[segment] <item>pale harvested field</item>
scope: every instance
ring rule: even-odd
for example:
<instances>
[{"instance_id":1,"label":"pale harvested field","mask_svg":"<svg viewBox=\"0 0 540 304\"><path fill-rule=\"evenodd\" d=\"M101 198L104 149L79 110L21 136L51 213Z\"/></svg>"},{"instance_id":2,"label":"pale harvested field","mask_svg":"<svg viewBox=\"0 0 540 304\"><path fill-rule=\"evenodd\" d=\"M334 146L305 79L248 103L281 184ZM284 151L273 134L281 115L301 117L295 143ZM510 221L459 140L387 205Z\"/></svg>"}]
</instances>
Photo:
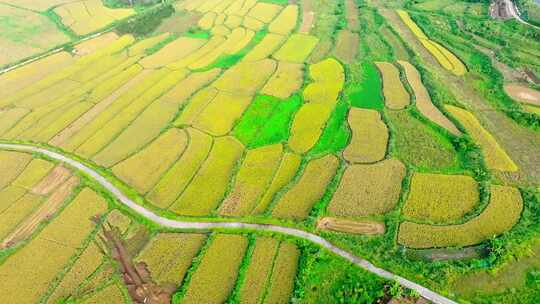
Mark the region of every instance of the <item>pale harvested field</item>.
<instances>
[{"instance_id":1,"label":"pale harvested field","mask_svg":"<svg viewBox=\"0 0 540 304\"><path fill-rule=\"evenodd\" d=\"M12 63L48 50L58 45L60 45L69 41L69 37L59 30L53 22L46 17L37 13L27 10L18 8L0 3L0 18L2 21L0 24L0 44L3 48L0 48L0 67Z\"/></svg>"},{"instance_id":2,"label":"pale harvested field","mask_svg":"<svg viewBox=\"0 0 540 304\"><path fill-rule=\"evenodd\" d=\"M535 105L540 106L540 91L535 90L521 85L515 84L508 84L504 86L504 88L507 94L512 98L520 102Z\"/></svg>"},{"instance_id":3,"label":"pale harvested field","mask_svg":"<svg viewBox=\"0 0 540 304\"><path fill-rule=\"evenodd\" d=\"M376 164L368 165L354 165L347 168L335 193L328 207L328 213L335 216L352 217L376 215L381 215L386 213L394 208L400 196L402 181L405 175L406 168L399 160L391 159Z\"/></svg>"},{"instance_id":4,"label":"pale harvested field","mask_svg":"<svg viewBox=\"0 0 540 304\"><path fill-rule=\"evenodd\" d=\"M345 29L343 29L338 33L336 45L334 51L335 56L342 61L349 64L354 62L358 54L359 38L358 34L357 34Z\"/></svg>"},{"instance_id":5,"label":"pale harvested field","mask_svg":"<svg viewBox=\"0 0 540 304\"><path fill-rule=\"evenodd\" d=\"M411 64L405 61L397 61L404 69L408 81L415 95L416 106L421 113L426 117L441 127L453 134L459 136L462 134L452 122L434 105L428 92L422 82L421 77L417 69Z\"/></svg>"},{"instance_id":6,"label":"pale harvested field","mask_svg":"<svg viewBox=\"0 0 540 304\"><path fill-rule=\"evenodd\" d=\"M42 180L37 184L33 187L32 192L39 195L46 195L48 194L57 187L63 183L71 176L71 172L63 166L58 165Z\"/></svg>"},{"instance_id":7,"label":"pale harvested field","mask_svg":"<svg viewBox=\"0 0 540 304\"><path fill-rule=\"evenodd\" d=\"M87 55L95 52L116 40L119 38L117 34L113 32L109 32L94 38L87 40L75 45L74 48L77 54L81 56Z\"/></svg>"},{"instance_id":8,"label":"pale harvested field","mask_svg":"<svg viewBox=\"0 0 540 304\"><path fill-rule=\"evenodd\" d=\"M325 217L320 219L317 223L317 229L326 230L337 232L352 234L367 235L379 235L384 234L385 230L385 224L380 222L367 220L351 220L339 218Z\"/></svg>"}]
</instances>

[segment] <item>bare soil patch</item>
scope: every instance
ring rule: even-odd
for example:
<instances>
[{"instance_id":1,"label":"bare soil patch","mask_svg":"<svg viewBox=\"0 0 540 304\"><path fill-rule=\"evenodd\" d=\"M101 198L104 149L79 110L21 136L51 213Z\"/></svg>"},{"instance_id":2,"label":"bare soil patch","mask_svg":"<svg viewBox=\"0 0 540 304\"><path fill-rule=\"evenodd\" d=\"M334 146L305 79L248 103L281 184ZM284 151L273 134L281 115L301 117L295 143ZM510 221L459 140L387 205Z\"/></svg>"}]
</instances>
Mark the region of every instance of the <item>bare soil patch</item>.
<instances>
[{"instance_id":1,"label":"bare soil patch","mask_svg":"<svg viewBox=\"0 0 540 304\"><path fill-rule=\"evenodd\" d=\"M358 11L358 9L356 5L354 0L347 0L346 3L346 16L348 28L351 30L355 30L359 28Z\"/></svg>"},{"instance_id":2,"label":"bare soil patch","mask_svg":"<svg viewBox=\"0 0 540 304\"><path fill-rule=\"evenodd\" d=\"M349 64L354 62L358 52L359 38L358 34L352 32L348 30L344 29L339 32L337 38L337 42L334 51L335 56L342 61Z\"/></svg>"},{"instance_id":3,"label":"bare soil patch","mask_svg":"<svg viewBox=\"0 0 540 304\"><path fill-rule=\"evenodd\" d=\"M53 190L66 181L71 175L70 171L63 166L59 165L53 169L50 173L35 186L34 187L31 192L38 195L45 195L49 194Z\"/></svg>"},{"instance_id":4,"label":"bare soil patch","mask_svg":"<svg viewBox=\"0 0 540 304\"><path fill-rule=\"evenodd\" d=\"M515 84L508 84L504 86L504 88L507 94L512 98L520 102L535 105L540 106L540 91L535 90L521 85Z\"/></svg>"},{"instance_id":5,"label":"bare soil patch","mask_svg":"<svg viewBox=\"0 0 540 304\"><path fill-rule=\"evenodd\" d=\"M384 223L373 221L366 220L364 221L357 221L328 217L326 217L319 220L317 224L318 229L354 234L371 235L377 235L384 234L385 230L385 226Z\"/></svg>"}]
</instances>

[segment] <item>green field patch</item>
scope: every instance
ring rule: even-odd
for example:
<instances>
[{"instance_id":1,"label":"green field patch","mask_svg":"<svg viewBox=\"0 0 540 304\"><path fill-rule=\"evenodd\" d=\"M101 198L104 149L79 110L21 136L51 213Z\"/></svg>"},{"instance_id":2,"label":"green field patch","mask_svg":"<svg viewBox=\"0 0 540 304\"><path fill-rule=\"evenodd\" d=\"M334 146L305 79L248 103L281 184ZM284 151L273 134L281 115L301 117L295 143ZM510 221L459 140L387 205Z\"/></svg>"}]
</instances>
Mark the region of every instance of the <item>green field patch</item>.
<instances>
[{"instance_id":1,"label":"green field patch","mask_svg":"<svg viewBox=\"0 0 540 304\"><path fill-rule=\"evenodd\" d=\"M460 171L460 162L457 154L450 140L425 124L406 111L387 111L386 115L388 118L393 137L393 146L395 154L399 159L418 168L427 170Z\"/></svg>"},{"instance_id":2,"label":"green field patch","mask_svg":"<svg viewBox=\"0 0 540 304\"><path fill-rule=\"evenodd\" d=\"M349 65L349 70L346 88L345 88L344 93L346 100L354 107L367 108L369 109L382 110L384 106L384 102L382 92L382 82L381 77L376 67L373 63L366 61L361 61L363 62Z\"/></svg>"},{"instance_id":3,"label":"green field patch","mask_svg":"<svg viewBox=\"0 0 540 304\"><path fill-rule=\"evenodd\" d=\"M319 140L309 153L311 155L318 155L326 153L334 153L343 150L347 145L351 136L351 132L348 126L347 121L348 105L342 101L338 101L337 105L326 124L320 137Z\"/></svg>"},{"instance_id":4,"label":"green field patch","mask_svg":"<svg viewBox=\"0 0 540 304\"><path fill-rule=\"evenodd\" d=\"M233 130L233 135L239 139L247 148L254 148L286 141L288 140L290 133L290 125L294 115L301 106L303 102L300 95L296 94L284 100L274 97L266 95L257 95L236 126Z\"/></svg>"}]
</instances>

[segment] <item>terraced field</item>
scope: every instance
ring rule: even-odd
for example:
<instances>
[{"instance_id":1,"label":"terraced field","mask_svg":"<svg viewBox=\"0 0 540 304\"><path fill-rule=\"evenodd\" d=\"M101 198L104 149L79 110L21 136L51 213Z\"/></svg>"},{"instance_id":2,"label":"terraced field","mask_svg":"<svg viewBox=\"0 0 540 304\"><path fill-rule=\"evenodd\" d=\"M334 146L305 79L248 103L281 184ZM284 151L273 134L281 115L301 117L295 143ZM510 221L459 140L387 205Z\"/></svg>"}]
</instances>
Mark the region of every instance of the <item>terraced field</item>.
<instances>
[{"instance_id":1,"label":"terraced field","mask_svg":"<svg viewBox=\"0 0 540 304\"><path fill-rule=\"evenodd\" d=\"M539 85L524 83L526 77L507 81L492 63L466 41L478 19L490 26L493 21L483 17L487 4L400 0L366 1L191 0L141 3L116 0L44 1L8 0L0 4L0 17L21 18L20 11L47 19L61 35L52 39L35 32L16 43L33 51L18 52L12 39L17 33L0 34L0 65L14 66L0 71L0 281L0 303L281 303L533 303L538 292L535 267L524 270L531 279L511 286L492 289L478 285L479 292L466 291L458 281L504 268L505 263L519 262L540 234L538 158L540 151L536 97ZM510 68L532 80L540 65L540 54L531 47ZM493 117L504 117L501 124L517 130L513 141ZM510 21L528 40L538 36ZM444 19L457 11L463 14L455 24ZM0 18L0 28L14 29L11 23ZM59 50L31 57L65 42ZM495 58L518 56L502 50ZM39 47L32 41L39 38L49 42ZM523 142L523 150L511 144L515 142Z\"/></svg>"}]
</instances>

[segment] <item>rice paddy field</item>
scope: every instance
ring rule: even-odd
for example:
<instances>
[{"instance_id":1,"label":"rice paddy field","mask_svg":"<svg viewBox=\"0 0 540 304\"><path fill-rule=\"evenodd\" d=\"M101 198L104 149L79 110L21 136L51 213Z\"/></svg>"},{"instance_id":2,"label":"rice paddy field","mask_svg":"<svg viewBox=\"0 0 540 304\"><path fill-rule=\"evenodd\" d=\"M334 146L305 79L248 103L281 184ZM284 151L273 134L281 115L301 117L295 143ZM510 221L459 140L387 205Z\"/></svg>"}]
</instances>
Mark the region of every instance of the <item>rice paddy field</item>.
<instances>
[{"instance_id":1,"label":"rice paddy field","mask_svg":"<svg viewBox=\"0 0 540 304\"><path fill-rule=\"evenodd\" d=\"M157 303L440 303L346 260L305 237L284 234L284 226L318 235L336 247L459 303L537 303L540 299L540 115L540 48L538 28L515 20L494 19L488 1L378 0L206 0L134 1L121 0L47 1L7 0L0 2L0 282L0 303ZM535 3L516 1L524 20L534 20ZM55 152L81 164L62 162L43 150ZM230 228L215 228L221 222L231 223ZM35 147L33 154L21 146Z\"/></svg>"}]
</instances>

